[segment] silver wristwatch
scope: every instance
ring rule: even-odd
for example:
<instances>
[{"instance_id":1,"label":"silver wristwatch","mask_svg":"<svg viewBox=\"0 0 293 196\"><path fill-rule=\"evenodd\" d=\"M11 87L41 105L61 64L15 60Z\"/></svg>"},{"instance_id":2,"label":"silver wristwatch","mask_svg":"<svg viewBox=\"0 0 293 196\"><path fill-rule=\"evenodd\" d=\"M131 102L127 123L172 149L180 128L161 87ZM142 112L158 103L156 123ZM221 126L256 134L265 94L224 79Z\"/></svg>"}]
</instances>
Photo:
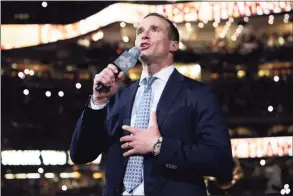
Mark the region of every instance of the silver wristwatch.
<instances>
[{"instance_id":1,"label":"silver wristwatch","mask_svg":"<svg viewBox=\"0 0 293 196\"><path fill-rule=\"evenodd\" d=\"M153 152L151 152L155 155L153 156L158 156L160 152L162 142L163 138L161 136L154 145L153 148Z\"/></svg>"}]
</instances>

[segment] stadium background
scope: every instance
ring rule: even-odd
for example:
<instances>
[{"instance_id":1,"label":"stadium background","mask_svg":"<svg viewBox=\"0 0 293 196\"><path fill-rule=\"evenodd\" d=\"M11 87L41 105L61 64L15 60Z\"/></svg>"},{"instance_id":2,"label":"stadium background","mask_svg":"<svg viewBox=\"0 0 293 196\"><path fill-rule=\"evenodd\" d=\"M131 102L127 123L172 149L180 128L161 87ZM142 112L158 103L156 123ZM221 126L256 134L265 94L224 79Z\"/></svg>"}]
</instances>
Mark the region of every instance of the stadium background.
<instances>
[{"instance_id":1,"label":"stadium background","mask_svg":"<svg viewBox=\"0 0 293 196\"><path fill-rule=\"evenodd\" d=\"M88 97L91 93L93 76L125 50L133 47L135 38L135 28L141 18L149 12L158 12L168 17L176 24L181 33L180 50L176 55L175 66L184 75L212 85L215 89L223 108L229 127L235 161L235 172L232 186L224 190L219 189L216 179L205 177L211 195L231 194L236 195L262 195L266 194L283 195L292 194L293 178L292 138L293 128L293 30L292 2L193 2L183 1L149 2L143 1L137 2L127 1L125 2L1 2L1 125L1 193L6 196L33 196L70 195L89 196L100 195L104 181L104 171L105 167L103 155L99 156L94 162L86 165L73 165L67 153L75 125ZM128 86L139 78L142 68L138 65L130 71L122 86Z\"/></svg>"}]
</instances>

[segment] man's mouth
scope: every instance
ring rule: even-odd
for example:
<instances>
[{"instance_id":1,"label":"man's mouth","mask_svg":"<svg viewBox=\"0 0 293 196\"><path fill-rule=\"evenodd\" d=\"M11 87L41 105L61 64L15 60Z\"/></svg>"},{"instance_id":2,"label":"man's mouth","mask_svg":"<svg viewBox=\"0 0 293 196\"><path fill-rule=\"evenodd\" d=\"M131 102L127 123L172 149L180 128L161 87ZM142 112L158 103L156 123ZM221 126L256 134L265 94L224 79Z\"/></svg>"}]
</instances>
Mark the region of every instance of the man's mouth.
<instances>
[{"instance_id":1,"label":"man's mouth","mask_svg":"<svg viewBox=\"0 0 293 196\"><path fill-rule=\"evenodd\" d=\"M149 49L150 45L151 44L146 43L142 43L141 45L140 43L140 47L141 51Z\"/></svg>"}]
</instances>

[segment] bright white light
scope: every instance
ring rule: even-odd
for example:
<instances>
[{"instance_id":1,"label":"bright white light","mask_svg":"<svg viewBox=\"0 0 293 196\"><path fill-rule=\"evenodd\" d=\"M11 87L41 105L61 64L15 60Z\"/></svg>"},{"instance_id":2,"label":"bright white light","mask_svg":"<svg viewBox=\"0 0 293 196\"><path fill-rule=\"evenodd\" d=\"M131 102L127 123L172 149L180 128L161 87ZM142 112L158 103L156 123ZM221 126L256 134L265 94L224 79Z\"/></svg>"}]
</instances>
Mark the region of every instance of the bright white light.
<instances>
[{"instance_id":1,"label":"bright white light","mask_svg":"<svg viewBox=\"0 0 293 196\"><path fill-rule=\"evenodd\" d=\"M29 74L30 70L29 69L25 69L24 72L25 74Z\"/></svg>"},{"instance_id":2,"label":"bright white light","mask_svg":"<svg viewBox=\"0 0 293 196\"><path fill-rule=\"evenodd\" d=\"M124 42L129 42L129 37L125 36L122 37L124 38L122 38Z\"/></svg>"},{"instance_id":3,"label":"bright white light","mask_svg":"<svg viewBox=\"0 0 293 196\"><path fill-rule=\"evenodd\" d=\"M284 18L289 19L289 14L285 14L284 17Z\"/></svg>"},{"instance_id":4,"label":"bright white light","mask_svg":"<svg viewBox=\"0 0 293 196\"><path fill-rule=\"evenodd\" d=\"M257 15L263 15L263 13L262 9L257 9Z\"/></svg>"},{"instance_id":5,"label":"bright white light","mask_svg":"<svg viewBox=\"0 0 293 196\"><path fill-rule=\"evenodd\" d=\"M275 22L273 20L269 20L268 23L269 24L271 25Z\"/></svg>"},{"instance_id":6,"label":"bright white light","mask_svg":"<svg viewBox=\"0 0 293 196\"><path fill-rule=\"evenodd\" d=\"M277 82L279 81L279 76L274 76L274 81Z\"/></svg>"},{"instance_id":7,"label":"bright white light","mask_svg":"<svg viewBox=\"0 0 293 196\"><path fill-rule=\"evenodd\" d=\"M69 66L66 66L66 70L70 72L71 70L72 72L73 68L71 65L67 65Z\"/></svg>"},{"instance_id":8,"label":"bright white light","mask_svg":"<svg viewBox=\"0 0 293 196\"><path fill-rule=\"evenodd\" d=\"M215 22L218 23L220 23L220 18L215 18Z\"/></svg>"},{"instance_id":9,"label":"bright white light","mask_svg":"<svg viewBox=\"0 0 293 196\"><path fill-rule=\"evenodd\" d=\"M63 191L66 191L67 190L67 186L65 185L63 185L62 188Z\"/></svg>"},{"instance_id":10,"label":"bright white light","mask_svg":"<svg viewBox=\"0 0 293 196\"><path fill-rule=\"evenodd\" d=\"M213 27L216 27L214 28L218 27L218 23L216 22L214 22L213 25Z\"/></svg>"},{"instance_id":11,"label":"bright white light","mask_svg":"<svg viewBox=\"0 0 293 196\"><path fill-rule=\"evenodd\" d=\"M48 150L44 150L42 151L41 152L41 153L43 160L44 165L65 165L66 163L66 153L62 151L54 151Z\"/></svg>"},{"instance_id":12,"label":"bright white light","mask_svg":"<svg viewBox=\"0 0 293 196\"><path fill-rule=\"evenodd\" d=\"M104 35L103 31L99 31L97 34L98 38L101 39L105 36Z\"/></svg>"},{"instance_id":13,"label":"bright white light","mask_svg":"<svg viewBox=\"0 0 293 196\"><path fill-rule=\"evenodd\" d=\"M178 69L180 73L184 75L187 71L187 68L184 66L180 67L178 68L180 69Z\"/></svg>"},{"instance_id":14,"label":"bright white light","mask_svg":"<svg viewBox=\"0 0 293 196\"><path fill-rule=\"evenodd\" d=\"M41 165L40 156L40 151L25 151L17 150L19 151L13 150L6 150L8 151L3 151L1 152L2 162L3 165Z\"/></svg>"},{"instance_id":15,"label":"bright white light","mask_svg":"<svg viewBox=\"0 0 293 196\"><path fill-rule=\"evenodd\" d=\"M137 23L135 23L133 24L134 28L137 28L139 24Z\"/></svg>"},{"instance_id":16,"label":"bright white light","mask_svg":"<svg viewBox=\"0 0 293 196\"><path fill-rule=\"evenodd\" d=\"M14 69L18 68L17 67L17 64L15 63L14 63L10 66Z\"/></svg>"},{"instance_id":17,"label":"bright white light","mask_svg":"<svg viewBox=\"0 0 293 196\"><path fill-rule=\"evenodd\" d=\"M288 194L290 193L290 189L286 189L285 191L287 195Z\"/></svg>"},{"instance_id":18,"label":"bright white light","mask_svg":"<svg viewBox=\"0 0 293 196\"><path fill-rule=\"evenodd\" d=\"M19 78L24 79L25 77L24 73L23 72L19 72L18 74Z\"/></svg>"},{"instance_id":19,"label":"bright white light","mask_svg":"<svg viewBox=\"0 0 293 196\"><path fill-rule=\"evenodd\" d=\"M79 39L77 42L78 44L84 47L89 47L91 44L90 40L86 39Z\"/></svg>"},{"instance_id":20,"label":"bright white light","mask_svg":"<svg viewBox=\"0 0 293 196\"><path fill-rule=\"evenodd\" d=\"M45 173L45 178L54 178L55 176L55 174L53 173Z\"/></svg>"},{"instance_id":21,"label":"bright white light","mask_svg":"<svg viewBox=\"0 0 293 196\"><path fill-rule=\"evenodd\" d=\"M47 5L47 2L42 2L42 7L45 7L43 8L47 7L48 3Z\"/></svg>"},{"instance_id":22,"label":"bright white light","mask_svg":"<svg viewBox=\"0 0 293 196\"><path fill-rule=\"evenodd\" d=\"M198 25L199 28L203 28L204 26L204 25L201 21Z\"/></svg>"},{"instance_id":23,"label":"bright white light","mask_svg":"<svg viewBox=\"0 0 293 196\"><path fill-rule=\"evenodd\" d=\"M40 178L40 174L38 173L30 173L26 174L26 177L29 179L36 179Z\"/></svg>"},{"instance_id":24,"label":"bright white light","mask_svg":"<svg viewBox=\"0 0 293 196\"><path fill-rule=\"evenodd\" d=\"M97 41L103 38L104 36L104 35L103 31L101 31L97 32L97 33L93 35L92 39L95 41Z\"/></svg>"},{"instance_id":25,"label":"bright white light","mask_svg":"<svg viewBox=\"0 0 293 196\"><path fill-rule=\"evenodd\" d=\"M273 106L269 106L268 109L269 112L272 112L273 110Z\"/></svg>"},{"instance_id":26,"label":"bright white light","mask_svg":"<svg viewBox=\"0 0 293 196\"><path fill-rule=\"evenodd\" d=\"M287 190L283 189L280 191L281 195L285 195L286 191Z\"/></svg>"},{"instance_id":27,"label":"bright white light","mask_svg":"<svg viewBox=\"0 0 293 196\"><path fill-rule=\"evenodd\" d=\"M192 66L190 70L190 74L194 77L198 75L199 73L200 75L201 69L201 68L199 64L195 64L197 65Z\"/></svg>"},{"instance_id":28,"label":"bright white light","mask_svg":"<svg viewBox=\"0 0 293 196\"><path fill-rule=\"evenodd\" d=\"M284 18L283 21L284 23L288 23L290 21L286 18Z\"/></svg>"},{"instance_id":29,"label":"bright white light","mask_svg":"<svg viewBox=\"0 0 293 196\"><path fill-rule=\"evenodd\" d=\"M48 97L52 96L51 95L51 92L50 91L46 91L45 95Z\"/></svg>"},{"instance_id":30,"label":"bright white light","mask_svg":"<svg viewBox=\"0 0 293 196\"><path fill-rule=\"evenodd\" d=\"M204 24L207 24L209 21L205 19L203 21Z\"/></svg>"},{"instance_id":31,"label":"bright white light","mask_svg":"<svg viewBox=\"0 0 293 196\"><path fill-rule=\"evenodd\" d=\"M284 186L285 189L288 189L289 187L288 183L287 185L286 183Z\"/></svg>"},{"instance_id":32,"label":"bright white light","mask_svg":"<svg viewBox=\"0 0 293 196\"><path fill-rule=\"evenodd\" d=\"M185 50L186 49L185 45L181 42L179 42L179 49L181 50Z\"/></svg>"},{"instance_id":33,"label":"bright white light","mask_svg":"<svg viewBox=\"0 0 293 196\"><path fill-rule=\"evenodd\" d=\"M26 174L24 173L18 173L20 174L15 174L15 178L20 179L26 179Z\"/></svg>"},{"instance_id":34,"label":"bright white light","mask_svg":"<svg viewBox=\"0 0 293 196\"><path fill-rule=\"evenodd\" d=\"M272 16L271 14L269 17L269 20L273 20L274 18L273 14Z\"/></svg>"},{"instance_id":35,"label":"bright white light","mask_svg":"<svg viewBox=\"0 0 293 196\"><path fill-rule=\"evenodd\" d=\"M265 9L264 12L266 15L270 13L271 12L267 9Z\"/></svg>"},{"instance_id":36,"label":"bright white light","mask_svg":"<svg viewBox=\"0 0 293 196\"><path fill-rule=\"evenodd\" d=\"M34 74L34 70L30 70L29 73L32 77Z\"/></svg>"},{"instance_id":37,"label":"bright white light","mask_svg":"<svg viewBox=\"0 0 293 196\"><path fill-rule=\"evenodd\" d=\"M247 22L249 21L249 17L244 17L244 21Z\"/></svg>"},{"instance_id":38,"label":"bright white light","mask_svg":"<svg viewBox=\"0 0 293 196\"><path fill-rule=\"evenodd\" d=\"M76 83L76 88L79 89L80 89L82 85L80 83Z\"/></svg>"},{"instance_id":39,"label":"bright white light","mask_svg":"<svg viewBox=\"0 0 293 196\"><path fill-rule=\"evenodd\" d=\"M61 98L62 97L64 96L64 92L63 91L59 91L58 94Z\"/></svg>"},{"instance_id":40,"label":"bright white light","mask_svg":"<svg viewBox=\"0 0 293 196\"><path fill-rule=\"evenodd\" d=\"M63 172L65 173L60 173L60 177L63 178L69 178L69 173L67 173Z\"/></svg>"},{"instance_id":41,"label":"bright white light","mask_svg":"<svg viewBox=\"0 0 293 196\"><path fill-rule=\"evenodd\" d=\"M188 23L185 23L186 28L190 29L191 27L191 23L187 22Z\"/></svg>"},{"instance_id":42,"label":"bright white light","mask_svg":"<svg viewBox=\"0 0 293 196\"><path fill-rule=\"evenodd\" d=\"M273 13L280 13L281 11L281 10L279 7L275 7L273 11L275 12Z\"/></svg>"},{"instance_id":43,"label":"bright white light","mask_svg":"<svg viewBox=\"0 0 293 196\"><path fill-rule=\"evenodd\" d=\"M14 179L14 174L5 174L5 178L8 179Z\"/></svg>"},{"instance_id":44,"label":"bright white light","mask_svg":"<svg viewBox=\"0 0 293 196\"><path fill-rule=\"evenodd\" d=\"M236 41L237 38L234 34L231 38L232 41Z\"/></svg>"},{"instance_id":45,"label":"bright white light","mask_svg":"<svg viewBox=\"0 0 293 196\"><path fill-rule=\"evenodd\" d=\"M29 90L28 89L24 89L23 93L24 95L28 95L29 94Z\"/></svg>"},{"instance_id":46,"label":"bright white light","mask_svg":"<svg viewBox=\"0 0 293 196\"><path fill-rule=\"evenodd\" d=\"M124 28L126 25L126 23L125 22L121 22L120 25L120 27Z\"/></svg>"},{"instance_id":47,"label":"bright white light","mask_svg":"<svg viewBox=\"0 0 293 196\"><path fill-rule=\"evenodd\" d=\"M233 22L234 20L234 18L230 17L229 20L229 22Z\"/></svg>"},{"instance_id":48,"label":"bright white light","mask_svg":"<svg viewBox=\"0 0 293 196\"><path fill-rule=\"evenodd\" d=\"M239 34L238 35L242 32L242 28L239 28L239 26L236 30L235 34Z\"/></svg>"},{"instance_id":49,"label":"bright white light","mask_svg":"<svg viewBox=\"0 0 293 196\"><path fill-rule=\"evenodd\" d=\"M260 165L263 166L267 163L266 162L263 158L260 162Z\"/></svg>"},{"instance_id":50,"label":"bright white light","mask_svg":"<svg viewBox=\"0 0 293 196\"><path fill-rule=\"evenodd\" d=\"M39 168L38 171L39 173L43 173L44 171L44 169L43 168Z\"/></svg>"},{"instance_id":51,"label":"bright white light","mask_svg":"<svg viewBox=\"0 0 293 196\"><path fill-rule=\"evenodd\" d=\"M95 164L100 164L101 163L102 155L101 153L92 163Z\"/></svg>"}]
</instances>

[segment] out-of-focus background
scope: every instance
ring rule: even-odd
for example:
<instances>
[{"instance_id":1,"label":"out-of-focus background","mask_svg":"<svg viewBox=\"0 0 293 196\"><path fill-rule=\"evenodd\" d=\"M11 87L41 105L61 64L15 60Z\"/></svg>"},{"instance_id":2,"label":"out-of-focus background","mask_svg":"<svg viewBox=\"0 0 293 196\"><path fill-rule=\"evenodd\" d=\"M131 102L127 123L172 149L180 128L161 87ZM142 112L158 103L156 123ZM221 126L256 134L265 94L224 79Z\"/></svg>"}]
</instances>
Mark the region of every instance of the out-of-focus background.
<instances>
[{"instance_id":1,"label":"out-of-focus background","mask_svg":"<svg viewBox=\"0 0 293 196\"><path fill-rule=\"evenodd\" d=\"M104 68L125 50L134 46L135 30L143 16L151 12L161 13L173 21L179 29L181 37L180 50L176 56L175 66L184 75L212 85L216 90L228 123L235 163L234 179L230 188L226 190L219 189L216 179L206 176L206 183L210 194L215 195L227 194L240 195L262 195L266 194L287 195L292 194L293 178L292 140L293 126L293 30L292 2L190 2L181 1L149 2L144 1L136 2L43 2L1 2L1 117L1 186L2 194L6 196L42 196L65 195L92 196L101 195L104 178L105 162L102 154L95 161L86 165L73 165L67 153L76 122L84 107L85 103L92 91L93 76ZM129 72L123 86L128 86L140 78L141 66L138 65Z\"/></svg>"}]
</instances>

